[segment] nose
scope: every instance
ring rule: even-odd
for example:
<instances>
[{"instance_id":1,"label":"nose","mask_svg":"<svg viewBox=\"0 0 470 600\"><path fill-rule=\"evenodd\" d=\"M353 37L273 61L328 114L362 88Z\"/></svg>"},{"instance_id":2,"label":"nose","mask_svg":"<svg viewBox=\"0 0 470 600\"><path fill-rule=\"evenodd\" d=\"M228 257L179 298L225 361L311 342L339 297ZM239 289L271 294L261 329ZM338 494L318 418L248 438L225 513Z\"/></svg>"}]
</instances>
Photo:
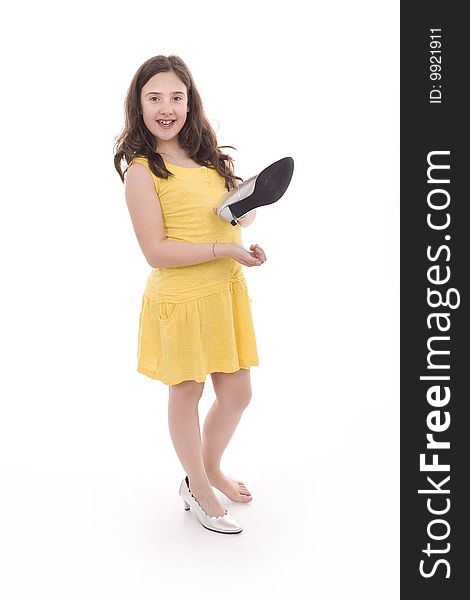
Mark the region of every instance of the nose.
<instances>
[{"instance_id":1,"label":"nose","mask_svg":"<svg viewBox=\"0 0 470 600\"><path fill-rule=\"evenodd\" d=\"M172 109L170 105L164 102L162 102L159 111L162 115L172 114Z\"/></svg>"}]
</instances>

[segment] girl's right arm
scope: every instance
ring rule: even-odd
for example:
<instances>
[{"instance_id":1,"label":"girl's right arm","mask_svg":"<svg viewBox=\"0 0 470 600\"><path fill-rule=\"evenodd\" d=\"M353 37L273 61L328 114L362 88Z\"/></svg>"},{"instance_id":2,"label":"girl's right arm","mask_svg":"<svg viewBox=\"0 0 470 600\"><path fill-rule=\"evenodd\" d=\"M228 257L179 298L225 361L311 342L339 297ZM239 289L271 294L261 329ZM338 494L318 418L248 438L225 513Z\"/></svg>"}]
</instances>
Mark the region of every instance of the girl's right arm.
<instances>
[{"instance_id":1,"label":"girl's right arm","mask_svg":"<svg viewBox=\"0 0 470 600\"><path fill-rule=\"evenodd\" d=\"M168 240L165 235L161 207L151 176L146 167L139 163L133 163L127 170L125 182L125 196L134 229L138 242L149 265L155 268L164 267L173 267L191 265L205 262L231 254L232 242L216 242L215 247L215 257L213 251L213 243L195 243L172 240Z\"/></svg>"}]
</instances>

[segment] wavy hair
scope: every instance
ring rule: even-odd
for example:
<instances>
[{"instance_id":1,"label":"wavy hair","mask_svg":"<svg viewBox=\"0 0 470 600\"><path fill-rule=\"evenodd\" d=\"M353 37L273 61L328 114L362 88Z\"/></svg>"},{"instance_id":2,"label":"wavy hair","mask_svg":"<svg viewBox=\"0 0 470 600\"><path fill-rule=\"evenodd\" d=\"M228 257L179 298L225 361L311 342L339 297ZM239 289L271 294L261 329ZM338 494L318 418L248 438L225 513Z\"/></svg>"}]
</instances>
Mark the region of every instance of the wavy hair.
<instances>
[{"instance_id":1,"label":"wavy hair","mask_svg":"<svg viewBox=\"0 0 470 600\"><path fill-rule=\"evenodd\" d=\"M205 114L201 98L188 68L182 59L175 55L159 55L149 59L139 67L130 84L125 101L125 120L123 130L115 139L114 152L114 165L122 181L130 163L138 155L145 156L153 173L158 177L166 179L173 174L166 167L160 153L156 152L156 141L154 136L145 125L141 111L141 92L144 85L157 73L172 71L182 80L188 90L188 111L185 123L178 136L180 145L191 159L200 165L215 169L225 180L225 185L228 191L236 187L236 180L244 180L234 174L233 159L227 154L222 153L220 148L236 148L232 146L218 146L216 135ZM123 159L126 164L123 172L121 165Z\"/></svg>"}]
</instances>

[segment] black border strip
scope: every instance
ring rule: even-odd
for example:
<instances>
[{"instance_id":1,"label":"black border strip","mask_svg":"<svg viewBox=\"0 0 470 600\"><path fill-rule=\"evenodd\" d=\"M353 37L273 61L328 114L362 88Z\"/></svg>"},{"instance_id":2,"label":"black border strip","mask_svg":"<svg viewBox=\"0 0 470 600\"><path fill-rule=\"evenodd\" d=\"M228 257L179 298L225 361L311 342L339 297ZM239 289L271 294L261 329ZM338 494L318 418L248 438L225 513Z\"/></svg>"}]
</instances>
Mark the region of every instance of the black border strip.
<instances>
[{"instance_id":1,"label":"black border strip","mask_svg":"<svg viewBox=\"0 0 470 600\"><path fill-rule=\"evenodd\" d=\"M468 174L470 164L465 136L469 131L470 111L464 89L467 85L470 30L463 14L465 2L401 2L401 86L400 90L401 130L401 211L400 216L401 238L401 414L400 563L401 597L405 599L461 599L469 593L469 524L470 500L465 490L470 480L470 421L469 414L470 396L466 379L470 371L469 323L470 225L465 219L470 201Z\"/></svg>"}]
</instances>

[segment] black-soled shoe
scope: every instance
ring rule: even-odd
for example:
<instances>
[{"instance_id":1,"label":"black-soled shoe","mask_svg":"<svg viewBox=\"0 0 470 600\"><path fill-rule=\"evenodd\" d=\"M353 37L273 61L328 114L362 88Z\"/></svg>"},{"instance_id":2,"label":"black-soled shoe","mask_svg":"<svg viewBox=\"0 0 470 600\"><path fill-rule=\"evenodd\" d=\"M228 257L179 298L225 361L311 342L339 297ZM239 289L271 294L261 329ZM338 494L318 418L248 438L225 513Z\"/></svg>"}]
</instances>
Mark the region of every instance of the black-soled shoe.
<instances>
[{"instance_id":1,"label":"black-soled shoe","mask_svg":"<svg viewBox=\"0 0 470 600\"><path fill-rule=\"evenodd\" d=\"M280 199L288 188L293 174L294 164L292 157L285 157L271 164L258 174L240 183L236 189L232 190L223 196L217 208L217 215L222 219L229 222L235 226L239 218L255 208L273 203Z\"/></svg>"}]
</instances>

